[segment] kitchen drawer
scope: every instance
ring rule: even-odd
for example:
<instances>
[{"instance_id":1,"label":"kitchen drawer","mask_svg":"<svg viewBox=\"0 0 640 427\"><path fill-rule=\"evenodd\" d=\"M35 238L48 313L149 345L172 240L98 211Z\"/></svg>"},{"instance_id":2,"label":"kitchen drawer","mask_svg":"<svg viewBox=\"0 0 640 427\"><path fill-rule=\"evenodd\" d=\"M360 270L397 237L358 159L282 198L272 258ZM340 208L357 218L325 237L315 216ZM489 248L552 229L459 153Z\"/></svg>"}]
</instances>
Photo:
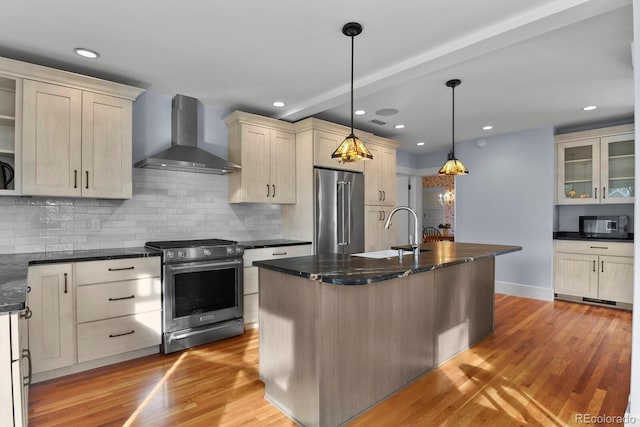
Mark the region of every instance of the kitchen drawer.
<instances>
[{"instance_id":1,"label":"kitchen drawer","mask_svg":"<svg viewBox=\"0 0 640 427\"><path fill-rule=\"evenodd\" d=\"M263 248L253 249L246 249L244 253L244 266L246 267L251 266L253 261L260 260L266 260L301 256L310 255L311 251L311 244L301 245L283 246Z\"/></svg>"},{"instance_id":2,"label":"kitchen drawer","mask_svg":"<svg viewBox=\"0 0 640 427\"><path fill-rule=\"evenodd\" d=\"M96 283L137 279L149 277L159 277L161 274L160 257L154 256L152 257L127 258L80 262L75 264L76 268L76 285L82 285Z\"/></svg>"},{"instance_id":3,"label":"kitchen drawer","mask_svg":"<svg viewBox=\"0 0 640 427\"><path fill-rule=\"evenodd\" d=\"M161 311L153 311L111 319L80 324L77 327L78 363L123 353L160 344L161 340Z\"/></svg>"},{"instance_id":4,"label":"kitchen drawer","mask_svg":"<svg viewBox=\"0 0 640 427\"><path fill-rule=\"evenodd\" d=\"M80 323L157 310L161 310L161 282L159 277L152 277L143 279L113 282L80 286L76 289L77 307L77 322Z\"/></svg>"},{"instance_id":5,"label":"kitchen drawer","mask_svg":"<svg viewBox=\"0 0 640 427\"><path fill-rule=\"evenodd\" d=\"M605 241L601 242L595 241L556 240L555 240L554 243L555 252L570 253L578 253L594 255L603 255L622 256L633 257L634 252L633 247L633 243L622 243Z\"/></svg>"}]
</instances>

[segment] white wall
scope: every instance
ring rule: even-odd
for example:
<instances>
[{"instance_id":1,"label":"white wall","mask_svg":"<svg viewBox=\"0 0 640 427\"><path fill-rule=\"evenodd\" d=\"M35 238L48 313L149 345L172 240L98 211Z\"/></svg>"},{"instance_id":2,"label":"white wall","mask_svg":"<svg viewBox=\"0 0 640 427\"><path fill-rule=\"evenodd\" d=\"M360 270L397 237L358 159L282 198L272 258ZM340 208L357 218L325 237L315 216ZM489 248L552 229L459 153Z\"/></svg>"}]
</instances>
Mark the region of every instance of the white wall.
<instances>
[{"instance_id":1,"label":"white wall","mask_svg":"<svg viewBox=\"0 0 640 427\"><path fill-rule=\"evenodd\" d=\"M636 239L634 243L635 258L634 259L634 304L632 324L631 375L631 387L629 399L629 407L628 412L634 416L636 420L640 418L640 255L640 245ZM640 68L637 63L640 59L640 0L633 0L633 28L634 34L633 55L635 64L634 69L635 95L635 124L640 123ZM635 152L640 154L640 126L635 126ZM635 170L640 172L640 160L638 155L636 155L635 162ZM635 208L636 212L640 212L640 202L636 196ZM637 190L640 180L636 171L635 184Z\"/></svg>"},{"instance_id":2,"label":"white wall","mask_svg":"<svg viewBox=\"0 0 640 427\"><path fill-rule=\"evenodd\" d=\"M490 243L523 246L523 251L496 257L496 278L498 292L501 284L510 287L510 293L545 299L553 299L552 279L554 180L555 170L553 129L549 127L486 138L486 147L478 148L474 141L456 144L456 154L470 171L470 175L456 177L456 240L463 242Z\"/></svg>"}]
</instances>

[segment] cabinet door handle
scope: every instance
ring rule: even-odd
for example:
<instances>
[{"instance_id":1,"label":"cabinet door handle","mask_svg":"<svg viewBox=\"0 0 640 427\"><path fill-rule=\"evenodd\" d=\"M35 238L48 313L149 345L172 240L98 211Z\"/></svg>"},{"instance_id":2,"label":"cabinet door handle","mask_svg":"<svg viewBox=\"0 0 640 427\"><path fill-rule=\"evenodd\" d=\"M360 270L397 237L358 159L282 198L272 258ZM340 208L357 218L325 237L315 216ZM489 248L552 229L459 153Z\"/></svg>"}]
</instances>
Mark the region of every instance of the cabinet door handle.
<instances>
[{"instance_id":1,"label":"cabinet door handle","mask_svg":"<svg viewBox=\"0 0 640 427\"><path fill-rule=\"evenodd\" d=\"M273 191L272 197L275 197L276 195L275 185L272 185Z\"/></svg>"},{"instance_id":2,"label":"cabinet door handle","mask_svg":"<svg viewBox=\"0 0 640 427\"><path fill-rule=\"evenodd\" d=\"M271 185L267 184L266 183L267 191L266 197L270 197L270 186Z\"/></svg>"},{"instance_id":3,"label":"cabinet door handle","mask_svg":"<svg viewBox=\"0 0 640 427\"><path fill-rule=\"evenodd\" d=\"M68 293L68 274L66 273L64 273L64 292L65 294Z\"/></svg>"},{"instance_id":4,"label":"cabinet door handle","mask_svg":"<svg viewBox=\"0 0 640 427\"><path fill-rule=\"evenodd\" d=\"M384 211L382 211L382 220L384 221L386 218L386 212Z\"/></svg>"},{"instance_id":5,"label":"cabinet door handle","mask_svg":"<svg viewBox=\"0 0 640 427\"><path fill-rule=\"evenodd\" d=\"M28 373L23 378L23 385L27 386L31 384L32 378L32 361L31 354L29 349L23 349L22 352L22 357L27 359L28 365Z\"/></svg>"},{"instance_id":6,"label":"cabinet door handle","mask_svg":"<svg viewBox=\"0 0 640 427\"><path fill-rule=\"evenodd\" d=\"M287 255L287 252L276 252L272 253L272 256L282 256Z\"/></svg>"},{"instance_id":7,"label":"cabinet door handle","mask_svg":"<svg viewBox=\"0 0 640 427\"><path fill-rule=\"evenodd\" d=\"M24 319L29 319L31 318L33 313L27 305L24 311L20 313L20 317Z\"/></svg>"},{"instance_id":8,"label":"cabinet door handle","mask_svg":"<svg viewBox=\"0 0 640 427\"><path fill-rule=\"evenodd\" d=\"M595 273L596 269L596 260L593 260L593 270Z\"/></svg>"},{"instance_id":9,"label":"cabinet door handle","mask_svg":"<svg viewBox=\"0 0 640 427\"><path fill-rule=\"evenodd\" d=\"M604 261L601 261L601 272L604 272Z\"/></svg>"},{"instance_id":10,"label":"cabinet door handle","mask_svg":"<svg viewBox=\"0 0 640 427\"><path fill-rule=\"evenodd\" d=\"M598 198L597 193L597 187L594 187L594 199L597 199Z\"/></svg>"},{"instance_id":11,"label":"cabinet door handle","mask_svg":"<svg viewBox=\"0 0 640 427\"><path fill-rule=\"evenodd\" d=\"M604 250L608 249L608 247L600 246L590 246L591 249L606 249Z\"/></svg>"},{"instance_id":12,"label":"cabinet door handle","mask_svg":"<svg viewBox=\"0 0 640 427\"><path fill-rule=\"evenodd\" d=\"M132 266L129 266L131 267L114 268L107 268L109 269L107 270L111 272L116 271L132 270L136 267Z\"/></svg>"},{"instance_id":13,"label":"cabinet door handle","mask_svg":"<svg viewBox=\"0 0 640 427\"><path fill-rule=\"evenodd\" d=\"M86 184L85 188L88 189L89 187L89 172L87 169L86 174Z\"/></svg>"},{"instance_id":14,"label":"cabinet door handle","mask_svg":"<svg viewBox=\"0 0 640 427\"><path fill-rule=\"evenodd\" d=\"M606 187L602 187L602 199L605 199L606 197Z\"/></svg>"},{"instance_id":15,"label":"cabinet door handle","mask_svg":"<svg viewBox=\"0 0 640 427\"><path fill-rule=\"evenodd\" d=\"M109 334L109 338L113 338L122 336L134 334L135 332L135 330L132 330L127 332L116 334Z\"/></svg>"},{"instance_id":16,"label":"cabinet door handle","mask_svg":"<svg viewBox=\"0 0 640 427\"><path fill-rule=\"evenodd\" d=\"M382 191L383 197L382 201L386 201L386 193L384 190Z\"/></svg>"},{"instance_id":17,"label":"cabinet door handle","mask_svg":"<svg viewBox=\"0 0 640 427\"><path fill-rule=\"evenodd\" d=\"M74 171L74 188L77 188L77 172L79 171L75 170Z\"/></svg>"},{"instance_id":18,"label":"cabinet door handle","mask_svg":"<svg viewBox=\"0 0 640 427\"><path fill-rule=\"evenodd\" d=\"M108 301L117 301L130 299L134 299L135 297L135 295L131 295L126 297L108 298Z\"/></svg>"},{"instance_id":19,"label":"cabinet door handle","mask_svg":"<svg viewBox=\"0 0 640 427\"><path fill-rule=\"evenodd\" d=\"M381 190L377 191L379 192L379 199L377 200L382 201L382 192Z\"/></svg>"}]
</instances>

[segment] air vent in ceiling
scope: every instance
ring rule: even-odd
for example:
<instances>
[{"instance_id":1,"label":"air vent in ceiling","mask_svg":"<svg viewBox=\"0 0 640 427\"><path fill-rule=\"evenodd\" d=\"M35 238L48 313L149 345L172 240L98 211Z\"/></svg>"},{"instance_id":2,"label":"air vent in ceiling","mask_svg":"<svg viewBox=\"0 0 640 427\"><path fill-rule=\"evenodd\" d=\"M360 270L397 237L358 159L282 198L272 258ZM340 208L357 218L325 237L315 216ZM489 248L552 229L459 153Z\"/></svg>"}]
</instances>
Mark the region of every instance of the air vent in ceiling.
<instances>
[{"instance_id":1,"label":"air vent in ceiling","mask_svg":"<svg viewBox=\"0 0 640 427\"><path fill-rule=\"evenodd\" d=\"M374 119L369 122L379 125L385 125L386 123L386 122L381 121L377 119Z\"/></svg>"}]
</instances>

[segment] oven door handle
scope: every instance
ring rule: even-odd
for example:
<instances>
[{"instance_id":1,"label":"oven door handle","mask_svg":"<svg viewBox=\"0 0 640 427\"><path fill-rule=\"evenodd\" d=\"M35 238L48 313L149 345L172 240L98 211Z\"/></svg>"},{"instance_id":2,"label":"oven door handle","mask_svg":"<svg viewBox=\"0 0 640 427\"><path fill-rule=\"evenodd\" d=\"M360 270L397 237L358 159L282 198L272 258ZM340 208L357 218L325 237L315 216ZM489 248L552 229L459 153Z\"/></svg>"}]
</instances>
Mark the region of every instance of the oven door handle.
<instances>
[{"instance_id":1,"label":"oven door handle","mask_svg":"<svg viewBox=\"0 0 640 427\"><path fill-rule=\"evenodd\" d=\"M176 272L192 270L197 271L201 271L205 269L212 268L216 268L218 269L226 267L235 267L242 264L242 259L238 260L219 262L204 263L202 262L188 263L188 265L165 265L166 269L170 272Z\"/></svg>"}]
</instances>

